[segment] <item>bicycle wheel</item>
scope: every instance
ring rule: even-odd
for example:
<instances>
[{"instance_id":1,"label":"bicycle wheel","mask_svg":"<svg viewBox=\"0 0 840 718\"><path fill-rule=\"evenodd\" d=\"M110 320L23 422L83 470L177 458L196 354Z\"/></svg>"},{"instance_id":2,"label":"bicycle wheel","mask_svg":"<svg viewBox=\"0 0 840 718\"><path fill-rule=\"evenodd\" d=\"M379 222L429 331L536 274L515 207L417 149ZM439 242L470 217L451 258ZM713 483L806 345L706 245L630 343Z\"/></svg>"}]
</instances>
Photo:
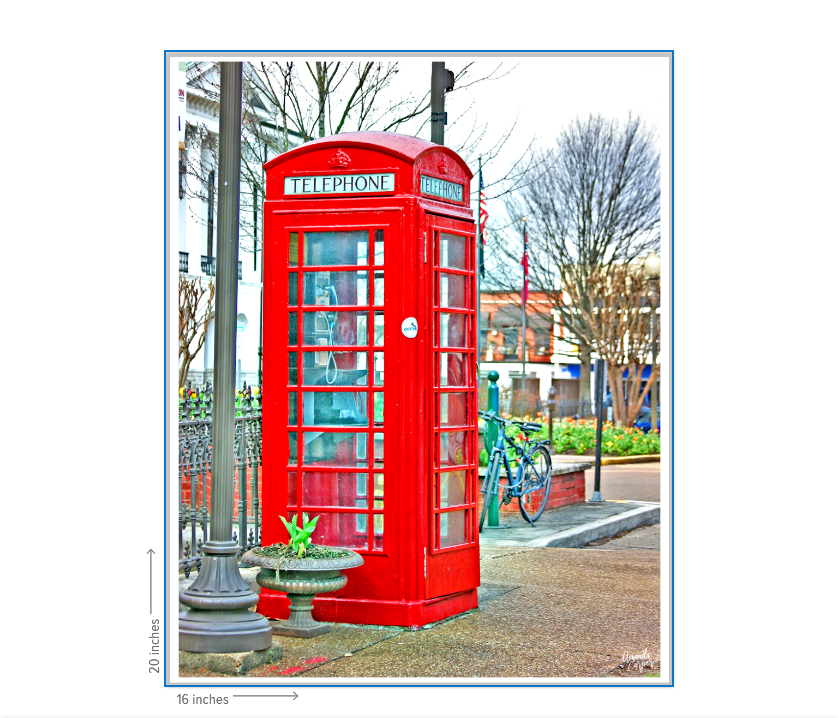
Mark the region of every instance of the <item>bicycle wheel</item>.
<instances>
[{"instance_id":1,"label":"bicycle wheel","mask_svg":"<svg viewBox=\"0 0 840 718\"><path fill-rule=\"evenodd\" d=\"M522 486L522 494L519 498L520 511L525 519L532 523L540 517L546 506L550 492L551 478L551 457L545 446L537 446L528 455L533 466L526 461Z\"/></svg>"},{"instance_id":2,"label":"bicycle wheel","mask_svg":"<svg viewBox=\"0 0 840 718\"><path fill-rule=\"evenodd\" d=\"M490 504L494 499L497 493L496 488L498 485L498 476L500 459L500 455L496 453L488 467L481 489L482 499L482 506L479 521L479 532L482 531L485 520Z\"/></svg>"}]
</instances>

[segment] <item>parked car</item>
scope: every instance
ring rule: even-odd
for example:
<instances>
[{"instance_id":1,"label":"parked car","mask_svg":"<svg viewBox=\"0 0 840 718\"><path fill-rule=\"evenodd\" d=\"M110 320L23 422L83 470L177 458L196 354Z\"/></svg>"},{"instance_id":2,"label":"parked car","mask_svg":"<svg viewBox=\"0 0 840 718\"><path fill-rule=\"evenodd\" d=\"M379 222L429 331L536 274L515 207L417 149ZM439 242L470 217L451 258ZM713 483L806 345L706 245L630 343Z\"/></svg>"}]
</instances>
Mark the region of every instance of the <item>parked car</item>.
<instances>
[{"instance_id":1,"label":"parked car","mask_svg":"<svg viewBox=\"0 0 840 718\"><path fill-rule=\"evenodd\" d=\"M645 405L640 411L633 425L646 433L650 431L651 427L651 407ZM657 430L661 431L661 415L658 407L657 416Z\"/></svg>"}]
</instances>

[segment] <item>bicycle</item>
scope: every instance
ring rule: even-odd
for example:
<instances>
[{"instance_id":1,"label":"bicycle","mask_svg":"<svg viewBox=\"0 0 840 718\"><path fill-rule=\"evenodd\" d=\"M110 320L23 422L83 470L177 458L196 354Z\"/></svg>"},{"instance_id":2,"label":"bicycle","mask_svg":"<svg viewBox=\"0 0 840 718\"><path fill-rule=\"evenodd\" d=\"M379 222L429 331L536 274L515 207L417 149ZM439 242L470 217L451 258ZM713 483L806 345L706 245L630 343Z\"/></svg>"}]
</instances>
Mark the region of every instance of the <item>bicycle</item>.
<instances>
[{"instance_id":1,"label":"bicycle","mask_svg":"<svg viewBox=\"0 0 840 718\"><path fill-rule=\"evenodd\" d=\"M478 411L479 415L487 421L497 421L502 427L488 460L488 467L481 488L483 503L479 520L479 532L482 531L489 506L494 497L500 494L499 476L502 463L504 463L508 479L499 503L509 504L513 498L518 498L520 511L523 517L532 525L542 515L549 497L551 481L551 459L547 447L548 439L531 444L529 434L542 430L542 424L505 420L492 413ZM506 435L505 426L517 426L525 435L525 449ZM515 452L518 465L515 479L505 447L507 443Z\"/></svg>"}]
</instances>

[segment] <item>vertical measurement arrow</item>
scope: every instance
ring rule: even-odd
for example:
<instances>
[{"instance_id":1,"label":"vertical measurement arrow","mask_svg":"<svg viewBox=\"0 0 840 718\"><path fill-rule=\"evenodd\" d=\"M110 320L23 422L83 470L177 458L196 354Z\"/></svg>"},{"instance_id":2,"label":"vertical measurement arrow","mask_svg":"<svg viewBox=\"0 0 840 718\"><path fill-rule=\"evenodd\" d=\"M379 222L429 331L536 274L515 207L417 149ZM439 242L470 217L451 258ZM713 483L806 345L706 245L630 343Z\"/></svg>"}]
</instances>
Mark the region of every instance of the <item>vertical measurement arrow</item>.
<instances>
[{"instance_id":1,"label":"vertical measurement arrow","mask_svg":"<svg viewBox=\"0 0 840 718\"><path fill-rule=\"evenodd\" d=\"M149 549L146 554L149 554L150 576L150 616L152 613L152 567L154 551L153 549Z\"/></svg>"}]
</instances>

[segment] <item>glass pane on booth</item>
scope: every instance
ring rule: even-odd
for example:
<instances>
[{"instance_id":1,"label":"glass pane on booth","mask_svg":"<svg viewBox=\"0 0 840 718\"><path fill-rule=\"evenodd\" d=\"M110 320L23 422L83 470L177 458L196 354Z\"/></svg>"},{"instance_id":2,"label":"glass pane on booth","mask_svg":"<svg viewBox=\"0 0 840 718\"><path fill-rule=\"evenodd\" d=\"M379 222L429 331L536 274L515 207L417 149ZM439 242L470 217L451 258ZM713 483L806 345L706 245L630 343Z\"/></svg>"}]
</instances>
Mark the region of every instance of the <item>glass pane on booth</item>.
<instances>
[{"instance_id":1,"label":"glass pane on booth","mask_svg":"<svg viewBox=\"0 0 840 718\"><path fill-rule=\"evenodd\" d=\"M467 315L463 314L442 313L440 315L438 346L443 347L461 348L467 346L468 339L467 328Z\"/></svg>"},{"instance_id":2,"label":"glass pane on booth","mask_svg":"<svg viewBox=\"0 0 840 718\"><path fill-rule=\"evenodd\" d=\"M384 265L384 230L375 230L375 241L374 264L377 265Z\"/></svg>"},{"instance_id":3,"label":"glass pane on booth","mask_svg":"<svg viewBox=\"0 0 840 718\"><path fill-rule=\"evenodd\" d=\"M447 353L443 352L439 354L439 365L440 372L439 379L441 387L453 387L468 386L467 355L458 353Z\"/></svg>"},{"instance_id":4,"label":"glass pane on booth","mask_svg":"<svg viewBox=\"0 0 840 718\"><path fill-rule=\"evenodd\" d=\"M439 452L438 456L439 462L439 467L444 468L450 466L456 466L465 465L469 461L467 453L467 432L442 432L440 435Z\"/></svg>"},{"instance_id":5,"label":"glass pane on booth","mask_svg":"<svg viewBox=\"0 0 840 718\"><path fill-rule=\"evenodd\" d=\"M374 275L374 305L379 306L384 305L384 271L377 271Z\"/></svg>"},{"instance_id":6,"label":"glass pane on booth","mask_svg":"<svg viewBox=\"0 0 840 718\"><path fill-rule=\"evenodd\" d=\"M439 239L440 249L439 266L457 269L467 269L467 241L465 237L441 232Z\"/></svg>"},{"instance_id":7,"label":"glass pane on booth","mask_svg":"<svg viewBox=\"0 0 840 718\"><path fill-rule=\"evenodd\" d=\"M369 235L367 230L304 232L304 266L326 266L367 264Z\"/></svg>"},{"instance_id":8,"label":"glass pane on booth","mask_svg":"<svg viewBox=\"0 0 840 718\"><path fill-rule=\"evenodd\" d=\"M450 426L463 426L468 424L468 402L466 393L441 393L439 396L439 426L443 427Z\"/></svg>"},{"instance_id":9,"label":"glass pane on booth","mask_svg":"<svg viewBox=\"0 0 840 718\"><path fill-rule=\"evenodd\" d=\"M310 507L340 507L367 508L366 487L368 475L363 473L335 472L308 472L303 472L302 505Z\"/></svg>"},{"instance_id":10,"label":"glass pane on booth","mask_svg":"<svg viewBox=\"0 0 840 718\"><path fill-rule=\"evenodd\" d=\"M330 512L321 514L315 529L311 537L313 543L330 546L339 546L354 549L367 549L368 545L367 528L367 516L363 514L358 514L346 512Z\"/></svg>"},{"instance_id":11,"label":"glass pane on booth","mask_svg":"<svg viewBox=\"0 0 840 718\"><path fill-rule=\"evenodd\" d=\"M288 376L288 385L296 385L298 376L297 367L297 352L289 352L288 365L289 363Z\"/></svg>"},{"instance_id":12,"label":"glass pane on booth","mask_svg":"<svg viewBox=\"0 0 840 718\"><path fill-rule=\"evenodd\" d=\"M384 352L374 352L374 386L384 386L384 366L385 356Z\"/></svg>"},{"instance_id":13,"label":"glass pane on booth","mask_svg":"<svg viewBox=\"0 0 840 718\"><path fill-rule=\"evenodd\" d=\"M334 352L327 350L323 351L307 351L303 353L304 364L303 381L303 386L364 386L368 384L367 352L355 351L342 351Z\"/></svg>"},{"instance_id":14,"label":"glass pane on booth","mask_svg":"<svg viewBox=\"0 0 840 718\"><path fill-rule=\"evenodd\" d=\"M466 503L466 471L461 471L452 472L442 472L438 476L440 491L439 495L440 499L439 507L443 508Z\"/></svg>"},{"instance_id":15,"label":"glass pane on booth","mask_svg":"<svg viewBox=\"0 0 840 718\"><path fill-rule=\"evenodd\" d=\"M288 464L295 464L297 461L297 432L288 432L289 450L289 457Z\"/></svg>"},{"instance_id":16,"label":"glass pane on booth","mask_svg":"<svg viewBox=\"0 0 840 718\"><path fill-rule=\"evenodd\" d=\"M297 306L298 282L298 273L289 273L288 278L288 282L289 306Z\"/></svg>"},{"instance_id":17,"label":"glass pane on booth","mask_svg":"<svg viewBox=\"0 0 840 718\"><path fill-rule=\"evenodd\" d=\"M303 312L303 346L323 346L327 352L327 347L334 345L349 346L362 346L367 344L368 333L367 328L368 312L343 311L335 312L313 311Z\"/></svg>"},{"instance_id":18,"label":"glass pane on booth","mask_svg":"<svg viewBox=\"0 0 840 718\"><path fill-rule=\"evenodd\" d=\"M304 451L303 464L308 465L337 466L343 467L367 466L367 443L368 435L364 433L313 431L305 431L304 435Z\"/></svg>"},{"instance_id":19,"label":"glass pane on booth","mask_svg":"<svg viewBox=\"0 0 840 718\"><path fill-rule=\"evenodd\" d=\"M297 392L288 392L288 424L293 426L297 424L297 412L298 408L297 401Z\"/></svg>"},{"instance_id":20,"label":"glass pane on booth","mask_svg":"<svg viewBox=\"0 0 840 718\"><path fill-rule=\"evenodd\" d=\"M288 343L290 347L298 344L298 316L297 312L289 312L288 317Z\"/></svg>"},{"instance_id":21,"label":"glass pane on booth","mask_svg":"<svg viewBox=\"0 0 840 718\"><path fill-rule=\"evenodd\" d=\"M439 306L443 308L453 308L464 309L469 307L469 286L470 278L466 275L459 275L440 273L439 278Z\"/></svg>"},{"instance_id":22,"label":"glass pane on booth","mask_svg":"<svg viewBox=\"0 0 840 718\"><path fill-rule=\"evenodd\" d=\"M313 272L304 272L304 306L323 306L326 313L333 314L327 308L333 305L345 305L366 306L368 302L368 271L351 272L343 271L330 271L322 270ZM333 320L328 316L328 322Z\"/></svg>"},{"instance_id":23,"label":"glass pane on booth","mask_svg":"<svg viewBox=\"0 0 840 718\"><path fill-rule=\"evenodd\" d=\"M340 391L320 391L318 392L303 392L303 426L368 426L368 392Z\"/></svg>"},{"instance_id":24,"label":"glass pane on booth","mask_svg":"<svg viewBox=\"0 0 840 718\"><path fill-rule=\"evenodd\" d=\"M374 312L374 346L384 346L384 330L385 326L384 321L384 312L378 311L380 312Z\"/></svg>"},{"instance_id":25,"label":"glass pane on booth","mask_svg":"<svg viewBox=\"0 0 840 718\"><path fill-rule=\"evenodd\" d=\"M454 511L439 514L440 526L440 548L444 548L463 544L468 542L467 531L467 511Z\"/></svg>"},{"instance_id":26,"label":"glass pane on booth","mask_svg":"<svg viewBox=\"0 0 840 718\"><path fill-rule=\"evenodd\" d=\"M292 506L297 504L297 472L287 472L288 484L288 505Z\"/></svg>"},{"instance_id":27,"label":"glass pane on booth","mask_svg":"<svg viewBox=\"0 0 840 718\"><path fill-rule=\"evenodd\" d=\"M289 236L289 266L294 267L298 266L299 242L299 236L298 232L291 232Z\"/></svg>"}]
</instances>

